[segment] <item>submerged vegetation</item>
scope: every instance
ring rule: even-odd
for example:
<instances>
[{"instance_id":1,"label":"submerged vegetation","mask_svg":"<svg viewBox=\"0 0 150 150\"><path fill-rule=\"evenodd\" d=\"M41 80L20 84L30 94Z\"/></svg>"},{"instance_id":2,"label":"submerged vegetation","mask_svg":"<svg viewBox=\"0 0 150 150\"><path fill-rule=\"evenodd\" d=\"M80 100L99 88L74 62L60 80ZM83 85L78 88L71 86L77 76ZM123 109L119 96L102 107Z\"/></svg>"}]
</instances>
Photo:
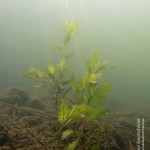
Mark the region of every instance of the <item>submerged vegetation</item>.
<instances>
[{"instance_id":1,"label":"submerged vegetation","mask_svg":"<svg viewBox=\"0 0 150 150\"><path fill-rule=\"evenodd\" d=\"M38 78L41 82L41 84L37 86L45 88L49 91L50 96L50 100L54 101L55 103L56 112L58 112L58 120L61 126L57 134L62 133L61 140L65 140L67 138L71 135L74 135L72 142L68 145L67 150L74 150L80 142L84 136L84 128L88 122L92 120L100 117L107 113L106 109L102 107L98 107L102 100L107 95L111 88L111 83L106 83L100 84L100 80L102 77L101 71L112 68L112 66L108 66L108 61L100 62L99 58L97 53L95 52L87 62L83 77L78 80L72 74L70 69L67 64L67 60L74 55L71 53L66 53L67 45L72 37L77 34L78 30L78 24L70 21L66 21L61 25L64 30L64 46L58 45L52 45L51 48L61 53L61 58L58 62L58 64L51 64L47 65L44 72L38 69L31 67L25 74L26 77L31 78ZM69 107L68 98L68 94L69 92L74 95L73 101L76 103ZM80 125L78 130L74 130L71 125L79 121L81 121Z\"/></svg>"},{"instance_id":2,"label":"submerged vegetation","mask_svg":"<svg viewBox=\"0 0 150 150\"><path fill-rule=\"evenodd\" d=\"M55 64L50 64L46 66L45 72L42 72L41 70L33 68L33 67L28 70L25 74L26 77L31 78L36 78L40 80L41 80L41 84L36 87L42 87L48 89L48 90L50 94L50 99L54 101L56 109L58 109L59 102L65 97L70 90L71 88L71 84L70 84L73 79L73 75L68 75L70 71L70 69L67 65L67 60L74 55L70 53L66 53L66 46L72 36L73 36L77 33L78 25L69 21L64 22L66 23L61 24L65 32L64 42L64 46L56 45L52 45L51 47L52 49L61 53L61 59L60 59L58 64L54 65Z\"/></svg>"},{"instance_id":3,"label":"submerged vegetation","mask_svg":"<svg viewBox=\"0 0 150 150\"><path fill-rule=\"evenodd\" d=\"M96 52L88 59L83 72L83 76L79 77L74 76L68 61L74 54L68 52L68 44L72 37L78 33L78 25L70 21L66 21L61 25L64 31L64 45L52 45L51 48L59 53L58 54L62 56L57 60L57 63L48 64L43 71L33 67L28 70L25 74L26 78L37 79L41 82L35 87L40 87L49 92L49 97L38 96L33 94L32 96L28 95L23 89L13 88L7 93L0 93L0 107L1 111L0 116L1 123L0 124L0 149L31 149L54 150L118 150L135 149L137 146L135 132L135 119L140 115L128 113L125 115L121 112L123 108L122 106L119 114L117 108L111 109L115 112L108 115L107 109L101 106L103 100L107 95L111 88L111 84L103 81L102 71L113 68L108 65L108 61L101 62L99 57ZM145 133L145 141L146 149L150 148L149 135ZM47 102L41 100L49 100L51 106L47 108ZM145 116L146 120L145 125L149 125L149 120ZM145 129L146 133L150 132L147 126Z\"/></svg>"}]
</instances>

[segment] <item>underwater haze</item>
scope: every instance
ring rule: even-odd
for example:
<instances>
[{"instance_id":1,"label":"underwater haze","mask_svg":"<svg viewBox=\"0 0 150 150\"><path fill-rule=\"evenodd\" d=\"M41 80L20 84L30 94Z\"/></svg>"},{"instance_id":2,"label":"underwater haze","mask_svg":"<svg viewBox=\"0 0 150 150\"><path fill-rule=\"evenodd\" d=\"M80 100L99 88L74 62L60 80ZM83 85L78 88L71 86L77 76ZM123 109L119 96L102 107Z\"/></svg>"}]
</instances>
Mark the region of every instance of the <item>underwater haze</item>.
<instances>
[{"instance_id":1,"label":"underwater haze","mask_svg":"<svg viewBox=\"0 0 150 150\"><path fill-rule=\"evenodd\" d=\"M24 74L30 66L43 69L48 63L57 61L55 55L51 53L50 45L57 43L63 43L63 32L59 24L63 21L67 19L73 20L78 23L79 27L78 35L72 39L69 45L70 51L74 53L77 57L73 58L72 57L73 69L76 75L81 74L86 61L95 50L99 53L102 60L109 60L111 65L117 66L116 68L109 71L105 71L103 75L103 80L111 82L112 86L112 90L107 98L107 103L111 105L115 104L116 105L125 107L131 110L144 111L148 111L150 104L150 42L150 0L0 0L0 89L7 89L11 87L23 87L27 88L32 87L31 81L25 78ZM76 70L81 70L81 72L76 72Z\"/></svg>"}]
</instances>

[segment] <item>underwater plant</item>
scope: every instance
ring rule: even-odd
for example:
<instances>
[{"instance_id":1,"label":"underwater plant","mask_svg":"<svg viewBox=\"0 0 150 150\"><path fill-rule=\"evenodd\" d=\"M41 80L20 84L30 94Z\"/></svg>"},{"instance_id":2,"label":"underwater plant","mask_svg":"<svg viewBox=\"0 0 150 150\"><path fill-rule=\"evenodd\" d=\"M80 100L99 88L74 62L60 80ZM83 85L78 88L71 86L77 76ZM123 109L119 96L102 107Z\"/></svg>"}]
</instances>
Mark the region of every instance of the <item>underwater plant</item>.
<instances>
[{"instance_id":1,"label":"underwater plant","mask_svg":"<svg viewBox=\"0 0 150 150\"><path fill-rule=\"evenodd\" d=\"M86 126L87 122L88 122L94 119L102 117L106 112L107 111L103 108L95 108L86 104L81 104L73 105L71 109L69 109L68 105L64 100L61 102L58 119L61 125L61 127L59 131L57 132L59 132L64 129L66 130L62 132L61 140L64 140L68 138L73 135L74 136L74 140L67 146L67 150L75 150L75 149L79 144L83 137L84 139L85 137L84 129ZM78 122L78 120L81 120L81 123L77 126L79 126L77 131L77 128L76 130L71 127L72 124ZM65 129L66 128L68 129Z\"/></svg>"},{"instance_id":2,"label":"underwater plant","mask_svg":"<svg viewBox=\"0 0 150 150\"><path fill-rule=\"evenodd\" d=\"M95 52L89 60L88 60L84 75L81 79L76 82L74 80L72 83L72 89L74 90L77 103L84 103L88 105L98 105L101 101L102 99L106 97L111 88L111 84L109 83L104 83L101 85L100 86L99 81L102 77L101 71L108 69L110 69L114 67L112 66L108 66L108 61L105 61L101 63L99 60L98 54L96 53Z\"/></svg>"},{"instance_id":3,"label":"underwater plant","mask_svg":"<svg viewBox=\"0 0 150 150\"><path fill-rule=\"evenodd\" d=\"M57 134L62 132L61 140L65 140L67 138L71 135L74 135L74 140L68 145L67 150L73 150L77 147L81 140L85 136L84 132L84 128L87 123L92 120L104 116L107 112L105 108L101 107L97 107L107 95L111 88L111 83L101 83L100 80L102 77L102 71L106 69L110 69L114 67L108 65L108 61L100 62L100 60L97 53L94 53L88 61L85 70L83 77L77 81L70 72L70 68L67 65L67 60L74 54L66 52L66 47L72 36L76 35L78 30L78 25L70 21L66 21L60 25L64 30L65 34L64 39L64 46L56 45L52 45L51 48L61 53L61 58L58 64L51 64L47 65L44 72L38 69L31 68L25 73L25 77L31 78L35 78L40 79L41 83L38 87L46 88L49 92L51 100L55 101L55 107L58 112L58 120L61 126ZM68 95L68 92L74 93L74 97L73 101L76 103L69 107L66 96ZM79 121L80 119L82 123L79 125L79 129L77 130L72 129L71 126L74 123Z\"/></svg>"},{"instance_id":4,"label":"underwater plant","mask_svg":"<svg viewBox=\"0 0 150 150\"><path fill-rule=\"evenodd\" d=\"M45 88L49 91L50 97L50 99L54 101L56 110L58 110L59 101L61 101L67 94L70 90L71 88L71 84L70 84L73 77L72 75L69 75L70 68L67 65L67 61L70 57L74 56L70 53L66 53L66 46L68 43L71 37L75 35L76 34L78 29L78 25L75 23L70 22L72 21L66 21L60 25L63 27L65 33L64 42L64 47L59 45L52 45L51 47L52 49L60 52L61 54L61 59L60 59L58 64L57 65L51 64L47 65L45 70L44 72L40 70L33 67L32 67L25 73L25 77L30 78L36 78L40 80L41 82L41 84L34 87L41 87Z\"/></svg>"},{"instance_id":5,"label":"underwater plant","mask_svg":"<svg viewBox=\"0 0 150 150\"><path fill-rule=\"evenodd\" d=\"M102 107L96 107L94 106L98 106L101 102L107 95L111 88L111 84L110 83L106 83L100 84L99 81L102 76L101 71L105 70L106 69L110 69L114 67L112 66L108 66L108 61L102 62L102 64L99 60L98 54L94 53L88 61L87 64L84 75L79 81L71 80L72 88L72 92L73 90L75 94L76 104L71 106L70 110L68 106L68 105L64 100L62 101L60 106L58 119L62 126L60 130L61 130L68 125L69 129L65 130L62 134L61 140L67 139L70 135L74 134L75 135L75 139L67 146L67 150L74 150L78 145L83 137L85 137L84 130L86 123L94 119L99 118L103 116L107 113L106 109ZM82 122L80 125L80 130L76 130L70 129L70 125L77 121L78 120L82 120Z\"/></svg>"}]
</instances>

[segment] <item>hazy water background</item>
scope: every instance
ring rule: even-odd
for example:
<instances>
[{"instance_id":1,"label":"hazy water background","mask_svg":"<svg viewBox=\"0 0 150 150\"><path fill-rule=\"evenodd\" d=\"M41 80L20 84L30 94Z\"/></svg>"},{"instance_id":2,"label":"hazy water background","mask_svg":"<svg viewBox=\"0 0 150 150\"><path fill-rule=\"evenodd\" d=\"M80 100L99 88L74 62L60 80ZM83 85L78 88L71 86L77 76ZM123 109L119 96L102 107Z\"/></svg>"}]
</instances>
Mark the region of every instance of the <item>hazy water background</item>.
<instances>
[{"instance_id":1,"label":"hazy water background","mask_svg":"<svg viewBox=\"0 0 150 150\"><path fill-rule=\"evenodd\" d=\"M69 47L77 57L71 62L77 65L73 68L77 75L81 73L76 71L77 69L82 70L83 66L77 64L84 64L87 59L95 50L99 52L102 60L108 59L111 63L117 67L115 70L107 71L104 74L104 80L112 82L112 89L107 99L108 102L114 103L117 101L132 110L136 108L138 110L148 110L150 103L150 8L150 0L69 0L0 0L0 89L5 89L16 86L28 88L32 86L29 80L24 78L23 73L31 66L37 67L41 69L51 61L55 61L56 57L51 55L50 45L56 43L63 43L63 32L59 25L60 22L66 19L72 19L79 23L79 32L77 37L70 42Z\"/></svg>"}]
</instances>

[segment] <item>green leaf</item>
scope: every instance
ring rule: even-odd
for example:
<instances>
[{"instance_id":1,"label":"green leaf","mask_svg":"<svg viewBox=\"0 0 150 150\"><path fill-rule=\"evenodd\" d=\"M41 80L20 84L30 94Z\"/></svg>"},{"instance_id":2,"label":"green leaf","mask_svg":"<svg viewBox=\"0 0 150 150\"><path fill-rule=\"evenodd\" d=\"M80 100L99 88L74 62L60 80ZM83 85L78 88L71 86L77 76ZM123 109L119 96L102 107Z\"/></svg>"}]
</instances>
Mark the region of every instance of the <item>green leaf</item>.
<instances>
[{"instance_id":1,"label":"green leaf","mask_svg":"<svg viewBox=\"0 0 150 150\"><path fill-rule=\"evenodd\" d=\"M92 105L99 104L103 98L107 95L111 88L111 84L109 83L104 83L104 84L97 88L92 97L89 104Z\"/></svg>"},{"instance_id":2,"label":"green leaf","mask_svg":"<svg viewBox=\"0 0 150 150\"><path fill-rule=\"evenodd\" d=\"M94 53L87 63L88 64L87 67L87 71L90 73L96 72L95 71L100 64L99 58L97 53Z\"/></svg>"},{"instance_id":3,"label":"green leaf","mask_svg":"<svg viewBox=\"0 0 150 150\"><path fill-rule=\"evenodd\" d=\"M97 118L99 118L105 114L106 112L107 111L103 108L95 108L91 106L85 104L81 104L80 106L79 104L80 111L79 109L80 114L83 114L86 118L87 121Z\"/></svg>"},{"instance_id":4,"label":"green leaf","mask_svg":"<svg viewBox=\"0 0 150 150\"><path fill-rule=\"evenodd\" d=\"M100 79L101 75L102 74L98 74L92 73L91 72L89 82L93 84L97 83L99 81L97 81L99 77Z\"/></svg>"},{"instance_id":5,"label":"green leaf","mask_svg":"<svg viewBox=\"0 0 150 150\"><path fill-rule=\"evenodd\" d=\"M65 63L66 65L66 59L64 58L62 58L60 62L57 66L57 72L58 74L62 74L68 72L70 70L68 69L70 68L66 67Z\"/></svg>"},{"instance_id":6,"label":"green leaf","mask_svg":"<svg viewBox=\"0 0 150 150\"><path fill-rule=\"evenodd\" d=\"M77 34L78 28L78 24L70 21L68 20L65 21L65 22L60 25L63 27L63 28L65 32L65 37L64 42L65 40L65 45L68 43L71 37Z\"/></svg>"},{"instance_id":7,"label":"green leaf","mask_svg":"<svg viewBox=\"0 0 150 150\"><path fill-rule=\"evenodd\" d=\"M114 66L110 66L106 65L110 62L108 61L109 60L105 61L99 66L95 72L99 73L97 72L108 69L112 69L116 67Z\"/></svg>"},{"instance_id":8,"label":"green leaf","mask_svg":"<svg viewBox=\"0 0 150 150\"><path fill-rule=\"evenodd\" d=\"M51 64L46 67L46 73L49 75L55 76L54 75L56 71L55 67Z\"/></svg>"},{"instance_id":9,"label":"green leaf","mask_svg":"<svg viewBox=\"0 0 150 150\"><path fill-rule=\"evenodd\" d=\"M81 138L78 138L70 144L68 146L66 150L75 150L75 149L79 143L80 139Z\"/></svg>"},{"instance_id":10,"label":"green leaf","mask_svg":"<svg viewBox=\"0 0 150 150\"><path fill-rule=\"evenodd\" d=\"M73 105L71 110L70 111L69 117L73 119L71 120L75 120L75 118L79 117L79 105Z\"/></svg>"},{"instance_id":11,"label":"green leaf","mask_svg":"<svg viewBox=\"0 0 150 150\"><path fill-rule=\"evenodd\" d=\"M44 130L43 133L45 136L52 136L54 134L48 130Z\"/></svg>"},{"instance_id":12,"label":"green leaf","mask_svg":"<svg viewBox=\"0 0 150 150\"><path fill-rule=\"evenodd\" d=\"M63 99L60 105L59 114L58 119L61 124L65 124L68 119L68 115L70 112L69 107L68 109L68 104L66 103L65 102Z\"/></svg>"},{"instance_id":13,"label":"green leaf","mask_svg":"<svg viewBox=\"0 0 150 150\"><path fill-rule=\"evenodd\" d=\"M61 138L61 140L64 140L65 139L75 131L72 130L67 130L63 132Z\"/></svg>"},{"instance_id":14,"label":"green leaf","mask_svg":"<svg viewBox=\"0 0 150 150\"><path fill-rule=\"evenodd\" d=\"M87 119L87 121L89 121L93 119L100 118L106 114L106 109L102 108L93 108L92 106L91 111Z\"/></svg>"},{"instance_id":15,"label":"green leaf","mask_svg":"<svg viewBox=\"0 0 150 150\"><path fill-rule=\"evenodd\" d=\"M60 123L63 124L67 125L67 124L72 122L73 121L78 117L79 117L80 113L79 115L79 106L77 105L73 105L71 109L72 110L69 110L68 105L68 104L64 102L64 101L63 99L60 105L59 115L59 119L58 117Z\"/></svg>"},{"instance_id":16,"label":"green leaf","mask_svg":"<svg viewBox=\"0 0 150 150\"><path fill-rule=\"evenodd\" d=\"M44 79L46 77L45 73L44 73L38 69L36 69L32 67L29 69L30 70L25 73L25 77L32 78L37 78Z\"/></svg>"},{"instance_id":17,"label":"green leaf","mask_svg":"<svg viewBox=\"0 0 150 150\"><path fill-rule=\"evenodd\" d=\"M85 72L84 77L81 79L76 83L73 81L72 84L72 88L75 92L75 95L78 101L79 103L79 101L82 102L83 100L84 95L83 94L84 89L89 85L89 76L90 76L88 72Z\"/></svg>"}]
</instances>

